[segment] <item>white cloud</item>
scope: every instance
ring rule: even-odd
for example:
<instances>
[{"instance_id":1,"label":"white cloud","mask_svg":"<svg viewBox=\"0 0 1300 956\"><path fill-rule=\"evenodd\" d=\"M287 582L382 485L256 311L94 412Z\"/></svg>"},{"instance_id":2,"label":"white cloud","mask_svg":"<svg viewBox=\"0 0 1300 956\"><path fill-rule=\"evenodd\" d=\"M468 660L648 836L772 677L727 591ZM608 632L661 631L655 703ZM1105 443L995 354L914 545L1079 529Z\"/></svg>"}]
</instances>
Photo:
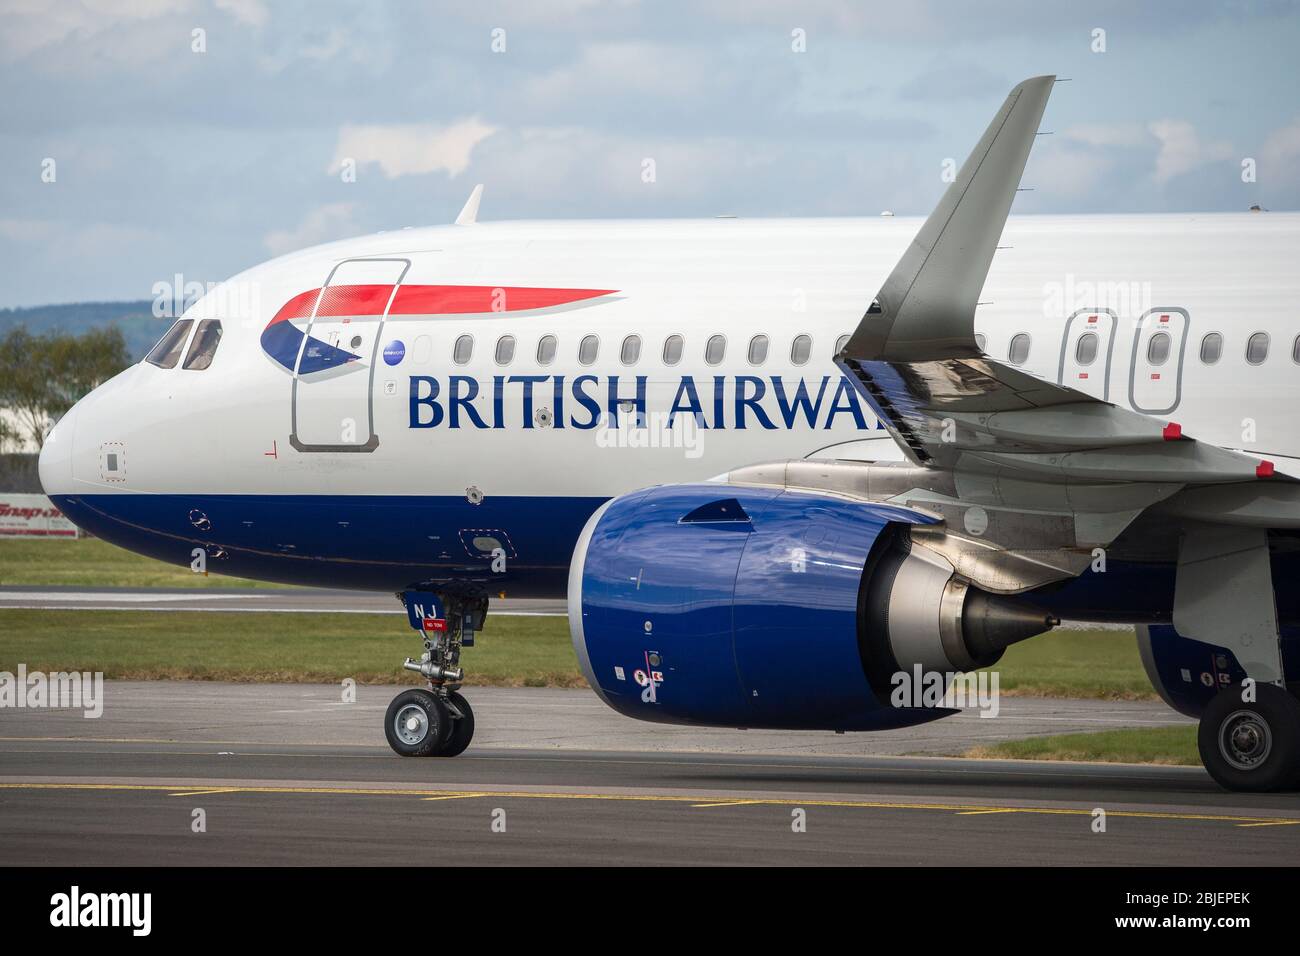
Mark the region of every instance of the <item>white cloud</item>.
<instances>
[{"instance_id":1,"label":"white cloud","mask_svg":"<svg viewBox=\"0 0 1300 956\"><path fill-rule=\"evenodd\" d=\"M1262 148L1260 156L1260 177L1278 178L1289 177L1293 182L1300 178L1298 171L1300 164L1300 118L1288 125L1278 129L1269 135Z\"/></svg>"},{"instance_id":2,"label":"white cloud","mask_svg":"<svg viewBox=\"0 0 1300 956\"><path fill-rule=\"evenodd\" d=\"M632 93L648 94L658 97L685 97L698 92L705 81L717 82L717 57L705 61L696 51L658 43L638 41L591 43L584 47L578 59L534 79L528 85L527 94L532 101L545 105L572 104L594 96L626 96Z\"/></svg>"},{"instance_id":3,"label":"white cloud","mask_svg":"<svg viewBox=\"0 0 1300 956\"><path fill-rule=\"evenodd\" d=\"M1185 120L1163 119L1148 123L1148 129L1161 143L1156 159L1154 179L1157 184L1162 185L1187 172L1210 163L1222 161L1233 157L1234 153L1230 143L1219 141L1203 141L1193 124Z\"/></svg>"},{"instance_id":4,"label":"white cloud","mask_svg":"<svg viewBox=\"0 0 1300 956\"><path fill-rule=\"evenodd\" d=\"M1060 141L1045 143L1034 150L1030 160L1030 170L1024 180L1033 183L1036 188L1057 198L1084 199L1098 192L1116 164L1105 151L1063 137Z\"/></svg>"},{"instance_id":5,"label":"white cloud","mask_svg":"<svg viewBox=\"0 0 1300 956\"><path fill-rule=\"evenodd\" d=\"M39 243L48 242L59 233L59 226L52 221L31 219L8 218L0 220L0 239L16 242Z\"/></svg>"},{"instance_id":6,"label":"white cloud","mask_svg":"<svg viewBox=\"0 0 1300 956\"><path fill-rule=\"evenodd\" d=\"M0 57L5 60L18 59L43 49L74 40L86 41L125 23L153 20L192 8L191 0L133 0L129 2L114 2L110 0L71 0L52 4L45 0L7 0L4 13L4 29L0 31Z\"/></svg>"},{"instance_id":7,"label":"white cloud","mask_svg":"<svg viewBox=\"0 0 1300 956\"><path fill-rule=\"evenodd\" d=\"M270 232L264 237L263 244L275 257L317 244L354 235L358 231L353 219L355 204L348 202L338 202L324 205L312 210L295 229Z\"/></svg>"},{"instance_id":8,"label":"white cloud","mask_svg":"<svg viewBox=\"0 0 1300 956\"><path fill-rule=\"evenodd\" d=\"M358 166L377 164L387 178L392 179L402 176L428 174L445 170L452 179L468 169L473 148L499 129L471 116L443 128L425 124L345 125L340 130L335 156L327 171L338 174L347 159L354 160Z\"/></svg>"},{"instance_id":9,"label":"white cloud","mask_svg":"<svg viewBox=\"0 0 1300 956\"><path fill-rule=\"evenodd\" d=\"M1139 147L1150 143L1152 134L1144 124L1134 122L1118 124L1080 124L1072 126L1062 132L1062 137L1094 147Z\"/></svg>"},{"instance_id":10,"label":"white cloud","mask_svg":"<svg viewBox=\"0 0 1300 956\"><path fill-rule=\"evenodd\" d=\"M269 12L262 0L215 0L215 7L230 14L236 21L254 27L261 27L269 20Z\"/></svg>"}]
</instances>

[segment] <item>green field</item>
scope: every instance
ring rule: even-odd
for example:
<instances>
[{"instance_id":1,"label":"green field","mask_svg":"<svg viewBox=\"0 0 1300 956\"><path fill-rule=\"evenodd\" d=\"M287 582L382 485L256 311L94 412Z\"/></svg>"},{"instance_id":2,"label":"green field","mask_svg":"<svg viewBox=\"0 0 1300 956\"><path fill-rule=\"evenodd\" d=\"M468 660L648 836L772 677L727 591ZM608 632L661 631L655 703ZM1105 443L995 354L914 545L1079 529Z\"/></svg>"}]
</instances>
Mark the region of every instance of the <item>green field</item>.
<instances>
[{"instance_id":1,"label":"green field","mask_svg":"<svg viewBox=\"0 0 1300 956\"><path fill-rule=\"evenodd\" d=\"M966 753L966 757L1163 764L1174 765L1201 765L1197 747L1196 728L1191 726L1166 727L1116 730L1091 733L1059 735L1006 742L991 746L976 748Z\"/></svg>"},{"instance_id":2,"label":"green field","mask_svg":"<svg viewBox=\"0 0 1300 956\"><path fill-rule=\"evenodd\" d=\"M349 677L360 683L421 683L419 676L400 667L404 657L419 657L422 644L401 615L324 613L316 614L215 612L58 611L0 610L0 670L14 672L19 661L38 671L78 670L101 671L110 679L182 679L242 681L335 682ZM468 684L519 686L587 686L579 671L564 617L492 617L464 658Z\"/></svg>"},{"instance_id":3,"label":"green field","mask_svg":"<svg viewBox=\"0 0 1300 956\"><path fill-rule=\"evenodd\" d=\"M152 614L113 611L100 613L88 624L57 613L11 612L24 615L16 626L0 611L0 655L14 661L16 641L21 641L31 665L38 652L42 660L56 660L69 636L66 629L75 625L81 661L104 661L97 669L126 668L135 676L289 680L333 679L361 674L376 680L406 676L392 664L418 644L396 618L352 615L211 614L175 612ZM997 666L1003 694L1121 699L1153 699L1155 695L1144 673L1131 631L1061 631L1011 647ZM277 586L216 575L204 576L125 551L96 538L67 541L0 540L0 585L60 585L98 587L273 587ZM560 683L572 681L577 671L562 619L490 617L484 648L500 635L501 656L477 647L467 657L470 674L484 680L522 683L547 673ZM314 642L305 636L311 630L336 643L313 653ZM549 636L536 646L513 644L525 633ZM521 654L519 672L511 674L508 661Z\"/></svg>"},{"instance_id":4,"label":"green field","mask_svg":"<svg viewBox=\"0 0 1300 956\"><path fill-rule=\"evenodd\" d=\"M185 567L171 565L124 550L99 539L86 538L58 540L0 539L0 585L114 587L277 587L281 586L212 574L198 574Z\"/></svg>"},{"instance_id":5,"label":"green field","mask_svg":"<svg viewBox=\"0 0 1300 956\"><path fill-rule=\"evenodd\" d=\"M1117 631L1066 630L1062 629L1010 647L995 668L1000 674L1000 691L1011 695L1124 699L1158 699L1142 667L1134 634L1131 630Z\"/></svg>"},{"instance_id":6,"label":"green field","mask_svg":"<svg viewBox=\"0 0 1300 956\"><path fill-rule=\"evenodd\" d=\"M264 681L336 681L349 676L361 682L419 681L399 665L404 656L418 656L419 642L400 616L379 614L103 611L99 612L0 610L0 669L12 671L19 661L39 670L98 670L111 678ZM1008 694L1125 699L1154 696L1141 669L1131 633L1065 631L1012 647L999 666L1001 691ZM488 618L487 628L464 657L470 684L583 686L564 618L502 615Z\"/></svg>"}]
</instances>

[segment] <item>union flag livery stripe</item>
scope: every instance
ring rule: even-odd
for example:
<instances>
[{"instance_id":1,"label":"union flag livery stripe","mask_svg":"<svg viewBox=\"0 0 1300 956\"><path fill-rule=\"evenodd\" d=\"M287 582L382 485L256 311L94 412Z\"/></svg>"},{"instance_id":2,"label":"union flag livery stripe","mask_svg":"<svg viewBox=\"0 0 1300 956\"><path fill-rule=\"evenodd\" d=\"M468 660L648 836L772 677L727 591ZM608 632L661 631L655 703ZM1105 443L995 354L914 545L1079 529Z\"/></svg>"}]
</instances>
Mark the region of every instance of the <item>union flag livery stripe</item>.
<instances>
[{"instance_id":1,"label":"union flag livery stripe","mask_svg":"<svg viewBox=\"0 0 1300 956\"><path fill-rule=\"evenodd\" d=\"M387 308L389 316L440 316L522 312L576 303L611 294L618 290L494 286L400 285L394 297L392 284L359 284L331 286L304 291L290 298L270 321L261 336L261 343L267 354L292 372L305 333L290 322L311 318L314 309L317 318L382 316ZM318 345L325 349L334 348L322 342Z\"/></svg>"},{"instance_id":2,"label":"union flag livery stripe","mask_svg":"<svg viewBox=\"0 0 1300 956\"><path fill-rule=\"evenodd\" d=\"M568 304L611 294L618 290L487 286L404 285L399 287L388 315L452 315L526 311ZM317 317L382 315L392 295L393 285L342 285L327 287L316 312ZM312 289L292 297L271 320L271 324L287 320L310 317L321 289Z\"/></svg>"}]
</instances>

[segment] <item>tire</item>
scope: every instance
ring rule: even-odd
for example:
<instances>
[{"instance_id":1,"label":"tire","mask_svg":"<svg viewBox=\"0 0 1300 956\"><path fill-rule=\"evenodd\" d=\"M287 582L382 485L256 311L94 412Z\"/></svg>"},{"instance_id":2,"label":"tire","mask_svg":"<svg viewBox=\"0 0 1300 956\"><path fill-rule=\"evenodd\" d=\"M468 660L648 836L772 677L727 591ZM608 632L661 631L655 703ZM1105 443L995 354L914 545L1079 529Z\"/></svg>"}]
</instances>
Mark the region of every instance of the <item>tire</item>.
<instances>
[{"instance_id":1,"label":"tire","mask_svg":"<svg viewBox=\"0 0 1300 956\"><path fill-rule=\"evenodd\" d=\"M1228 687L1211 700L1202 716L1198 730L1198 748L1205 767L1216 782L1229 791L1264 792L1294 788L1300 778L1300 702L1287 691L1273 684L1257 684L1255 702L1243 702L1241 687Z\"/></svg>"},{"instance_id":2,"label":"tire","mask_svg":"<svg viewBox=\"0 0 1300 956\"><path fill-rule=\"evenodd\" d=\"M385 717L385 734L389 744L396 753L403 756L428 756L441 750L445 745L451 730L451 718L446 706L439 696L427 690L413 689L399 694L388 706Z\"/></svg>"},{"instance_id":3,"label":"tire","mask_svg":"<svg viewBox=\"0 0 1300 956\"><path fill-rule=\"evenodd\" d=\"M474 732L474 714L467 700L459 692L451 692L448 696L449 703L462 714L461 718L452 717L450 733L443 748L431 756L454 757L459 755L470 745Z\"/></svg>"}]
</instances>

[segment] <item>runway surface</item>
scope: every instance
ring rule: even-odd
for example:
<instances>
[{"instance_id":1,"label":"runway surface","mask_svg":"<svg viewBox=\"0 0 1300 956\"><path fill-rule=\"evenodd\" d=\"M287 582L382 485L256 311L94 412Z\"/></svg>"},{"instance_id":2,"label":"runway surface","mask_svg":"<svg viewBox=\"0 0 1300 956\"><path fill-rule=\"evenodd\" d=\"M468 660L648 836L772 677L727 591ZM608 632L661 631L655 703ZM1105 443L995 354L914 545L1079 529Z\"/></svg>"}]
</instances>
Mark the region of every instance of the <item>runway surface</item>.
<instances>
[{"instance_id":1,"label":"runway surface","mask_svg":"<svg viewBox=\"0 0 1300 956\"><path fill-rule=\"evenodd\" d=\"M361 686L355 703L344 703L339 686L109 683L103 718L91 721L72 711L0 710L0 860L9 865L46 863L211 865L253 863L329 865L408 863L656 864L661 863L914 864L1294 864L1300 861L1300 796L1224 794L1200 768L1136 767L868 755L933 749L1008 735L1161 720L1154 706L1004 699L1002 716L990 720L967 714L907 731L877 735L783 734L660 727L622 719L583 691L470 689L480 728L471 750L456 759L403 759L392 755L380 737L383 710L395 689Z\"/></svg>"},{"instance_id":2,"label":"runway surface","mask_svg":"<svg viewBox=\"0 0 1300 956\"><path fill-rule=\"evenodd\" d=\"M81 586L33 586L9 585L0 587L0 608L54 610L217 611L227 612L406 613L393 594L338 589L197 587L193 588L93 588ZM562 599L494 599L490 603L490 613L498 615L565 615L568 603Z\"/></svg>"}]
</instances>

